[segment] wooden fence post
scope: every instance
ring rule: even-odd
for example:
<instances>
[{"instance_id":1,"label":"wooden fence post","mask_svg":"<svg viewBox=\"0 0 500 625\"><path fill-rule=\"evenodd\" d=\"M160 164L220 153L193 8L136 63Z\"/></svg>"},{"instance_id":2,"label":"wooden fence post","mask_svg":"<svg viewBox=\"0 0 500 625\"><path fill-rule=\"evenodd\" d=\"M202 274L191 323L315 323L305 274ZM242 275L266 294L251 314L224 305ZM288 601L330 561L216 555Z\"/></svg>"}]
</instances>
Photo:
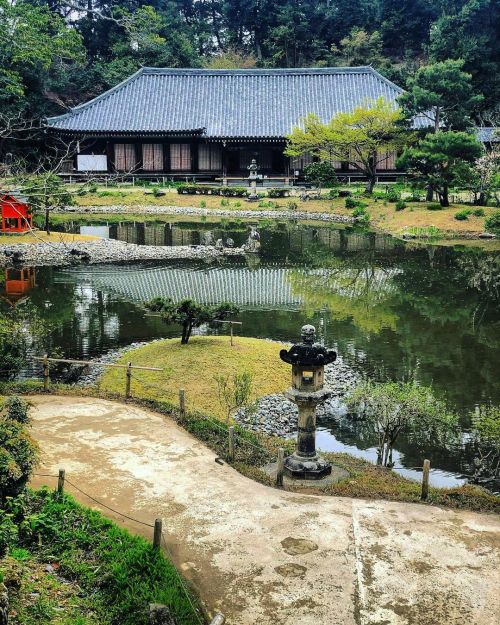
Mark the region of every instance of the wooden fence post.
<instances>
[{"instance_id":1,"label":"wooden fence post","mask_svg":"<svg viewBox=\"0 0 500 625\"><path fill-rule=\"evenodd\" d=\"M63 469L59 469L58 478L57 492L59 496L62 496L64 492L65 478L65 470Z\"/></svg>"},{"instance_id":2,"label":"wooden fence post","mask_svg":"<svg viewBox=\"0 0 500 625\"><path fill-rule=\"evenodd\" d=\"M162 519L157 518L155 521L154 527L153 544L153 548L158 549L160 549L161 544L162 528Z\"/></svg>"},{"instance_id":3,"label":"wooden fence post","mask_svg":"<svg viewBox=\"0 0 500 625\"><path fill-rule=\"evenodd\" d=\"M284 462L284 449L279 447L278 452L277 469L276 482L276 486L279 488L283 488Z\"/></svg>"},{"instance_id":4,"label":"wooden fence post","mask_svg":"<svg viewBox=\"0 0 500 625\"><path fill-rule=\"evenodd\" d=\"M180 388L179 393L179 415L181 419L185 418L186 411L185 404L185 390Z\"/></svg>"},{"instance_id":5,"label":"wooden fence post","mask_svg":"<svg viewBox=\"0 0 500 625\"><path fill-rule=\"evenodd\" d=\"M422 485L421 494L421 500L426 500L428 496L429 484L430 460L425 459L423 465Z\"/></svg>"},{"instance_id":6,"label":"wooden fence post","mask_svg":"<svg viewBox=\"0 0 500 625\"><path fill-rule=\"evenodd\" d=\"M132 368L132 364L133 363L129 362L126 371L126 387L125 396L128 400L131 396L131 386Z\"/></svg>"},{"instance_id":7,"label":"wooden fence post","mask_svg":"<svg viewBox=\"0 0 500 625\"><path fill-rule=\"evenodd\" d=\"M234 426L230 426L228 430L229 436L229 459L230 461L234 461L235 455L235 435Z\"/></svg>"},{"instance_id":8,"label":"wooden fence post","mask_svg":"<svg viewBox=\"0 0 500 625\"><path fill-rule=\"evenodd\" d=\"M48 356L46 353L42 361L43 365L43 375L44 379L43 382L43 386L44 392L48 392L49 390L49 385L50 381L49 374L49 363Z\"/></svg>"}]
</instances>

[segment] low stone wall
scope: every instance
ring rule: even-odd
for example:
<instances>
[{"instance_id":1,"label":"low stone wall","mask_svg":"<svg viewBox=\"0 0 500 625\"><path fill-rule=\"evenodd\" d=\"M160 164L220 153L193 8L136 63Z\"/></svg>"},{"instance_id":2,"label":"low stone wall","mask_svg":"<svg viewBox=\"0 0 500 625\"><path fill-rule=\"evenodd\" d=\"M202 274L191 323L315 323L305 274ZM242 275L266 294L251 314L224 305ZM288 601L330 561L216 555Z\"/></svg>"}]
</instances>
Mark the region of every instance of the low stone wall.
<instances>
[{"instance_id":1,"label":"low stone wall","mask_svg":"<svg viewBox=\"0 0 500 625\"><path fill-rule=\"evenodd\" d=\"M14 264L21 264L27 266L65 266L79 264L125 263L137 261L189 259L206 259L230 256L242 256L246 252L241 248L227 248L221 249L211 246L178 246L174 247L154 246L142 246L109 239L101 239L96 241L78 242L69 244L60 242L29 244L16 244L0 246L0 267L12 266Z\"/></svg>"},{"instance_id":2,"label":"low stone wall","mask_svg":"<svg viewBox=\"0 0 500 625\"><path fill-rule=\"evenodd\" d=\"M90 206L86 207L78 206L69 207L57 212L70 213L111 214L135 215L139 214L158 215L179 215L205 217L220 217L238 219L257 219L304 220L321 221L334 223L353 224L358 220L354 217L325 212L311 212L288 210L230 210L189 207L138 205L132 207L123 205L114 205L110 206Z\"/></svg>"}]
</instances>

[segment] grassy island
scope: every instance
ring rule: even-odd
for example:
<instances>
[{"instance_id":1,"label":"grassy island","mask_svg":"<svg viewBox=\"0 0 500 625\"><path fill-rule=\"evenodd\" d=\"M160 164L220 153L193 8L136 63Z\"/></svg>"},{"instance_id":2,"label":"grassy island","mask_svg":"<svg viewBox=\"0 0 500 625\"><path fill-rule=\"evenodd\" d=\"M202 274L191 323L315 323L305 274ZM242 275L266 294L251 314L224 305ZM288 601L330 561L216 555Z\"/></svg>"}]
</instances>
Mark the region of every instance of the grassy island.
<instances>
[{"instance_id":1,"label":"grassy island","mask_svg":"<svg viewBox=\"0 0 500 625\"><path fill-rule=\"evenodd\" d=\"M191 338L187 345L181 345L179 338L157 341L127 353L119 362L124 365L130 360L135 365L164 368L162 372L136 371L132 380L133 397L177 403L179 389L186 389L186 407L214 417L223 418L224 411L219 401L215 375L225 376L246 371L252 375L252 400L261 396L285 390L290 384L290 367L281 361L278 356L280 347L278 343L267 340L236 336L232 347L228 336L196 336ZM123 393L124 383L123 369L112 369L106 372L101 382L101 389L114 393Z\"/></svg>"}]
</instances>

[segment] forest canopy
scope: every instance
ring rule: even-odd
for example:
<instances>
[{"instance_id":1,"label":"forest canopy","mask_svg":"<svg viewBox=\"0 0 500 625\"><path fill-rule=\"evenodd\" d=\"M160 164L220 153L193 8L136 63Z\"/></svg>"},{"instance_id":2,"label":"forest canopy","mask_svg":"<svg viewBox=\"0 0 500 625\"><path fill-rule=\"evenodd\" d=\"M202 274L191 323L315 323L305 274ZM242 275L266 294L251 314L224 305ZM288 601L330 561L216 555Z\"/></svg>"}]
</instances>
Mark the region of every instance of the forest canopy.
<instances>
[{"instance_id":1,"label":"forest canopy","mask_svg":"<svg viewBox=\"0 0 500 625\"><path fill-rule=\"evenodd\" d=\"M495 0L328 0L115 0L0 0L0 103L3 111L20 112L24 117L57 114L104 91L143 66L198 67L228 68L237 67L313 67L370 64L405 88L419 66L448 59L462 59L463 71L471 74L474 93L484 96L475 114L488 117L500 99L500 4Z\"/></svg>"}]
</instances>

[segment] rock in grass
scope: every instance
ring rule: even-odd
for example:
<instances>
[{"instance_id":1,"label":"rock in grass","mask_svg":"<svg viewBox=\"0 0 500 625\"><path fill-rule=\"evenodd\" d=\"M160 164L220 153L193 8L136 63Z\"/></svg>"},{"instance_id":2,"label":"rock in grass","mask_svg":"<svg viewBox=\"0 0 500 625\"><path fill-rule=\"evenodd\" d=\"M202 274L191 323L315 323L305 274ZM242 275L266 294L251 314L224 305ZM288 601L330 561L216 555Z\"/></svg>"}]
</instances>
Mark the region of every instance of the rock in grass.
<instances>
[{"instance_id":1,"label":"rock in grass","mask_svg":"<svg viewBox=\"0 0 500 625\"><path fill-rule=\"evenodd\" d=\"M156 604L150 604L149 611L150 625L177 625L176 622L172 616L168 607L164 605L154 603Z\"/></svg>"}]
</instances>

